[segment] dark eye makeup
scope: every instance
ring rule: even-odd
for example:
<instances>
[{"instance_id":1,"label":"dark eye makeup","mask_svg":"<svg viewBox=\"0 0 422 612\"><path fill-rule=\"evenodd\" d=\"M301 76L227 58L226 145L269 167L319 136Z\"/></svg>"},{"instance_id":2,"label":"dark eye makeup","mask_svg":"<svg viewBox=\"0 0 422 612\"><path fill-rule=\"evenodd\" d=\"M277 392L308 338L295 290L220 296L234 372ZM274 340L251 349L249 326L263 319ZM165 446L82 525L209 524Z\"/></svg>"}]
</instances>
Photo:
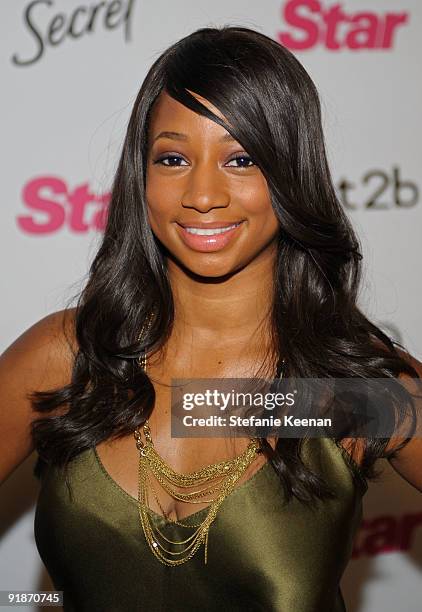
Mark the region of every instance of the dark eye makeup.
<instances>
[{"instance_id":1,"label":"dark eye makeup","mask_svg":"<svg viewBox=\"0 0 422 612\"><path fill-rule=\"evenodd\" d=\"M164 161L168 160L184 160L180 155L172 154L167 154L159 157L152 163L157 164L169 167L183 167L176 161L176 164L170 163L164 163ZM231 166L229 167L243 168L247 168L251 167L255 165L251 157L245 154L241 154L231 158L227 163L234 161L241 160L246 160L248 165L243 165Z\"/></svg>"}]
</instances>

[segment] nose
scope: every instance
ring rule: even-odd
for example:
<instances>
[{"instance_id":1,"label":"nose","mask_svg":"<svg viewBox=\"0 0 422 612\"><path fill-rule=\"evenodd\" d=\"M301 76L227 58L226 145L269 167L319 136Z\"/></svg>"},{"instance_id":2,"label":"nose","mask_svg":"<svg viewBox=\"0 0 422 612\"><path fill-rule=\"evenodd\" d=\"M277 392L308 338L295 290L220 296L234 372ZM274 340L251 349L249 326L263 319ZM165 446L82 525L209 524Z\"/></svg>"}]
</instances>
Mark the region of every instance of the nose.
<instances>
[{"instance_id":1,"label":"nose","mask_svg":"<svg viewBox=\"0 0 422 612\"><path fill-rule=\"evenodd\" d=\"M181 204L183 208L194 209L201 213L205 213L214 208L226 208L230 203L230 194L224 185L224 179L216 168L210 168L210 164L203 165L199 164L188 173L186 188L183 194Z\"/></svg>"}]
</instances>

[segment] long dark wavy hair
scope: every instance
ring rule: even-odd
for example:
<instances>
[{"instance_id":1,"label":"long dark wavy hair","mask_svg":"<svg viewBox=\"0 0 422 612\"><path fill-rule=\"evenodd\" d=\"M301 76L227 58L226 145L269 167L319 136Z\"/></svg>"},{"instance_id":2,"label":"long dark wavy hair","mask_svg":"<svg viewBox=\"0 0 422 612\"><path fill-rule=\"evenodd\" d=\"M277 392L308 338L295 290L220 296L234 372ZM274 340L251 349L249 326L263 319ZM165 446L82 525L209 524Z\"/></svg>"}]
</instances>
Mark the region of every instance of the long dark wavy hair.
<instances>
[{"instance_id":1,"label":"long dark wavy hair","mask_svg":"<svg viewBox=\"0 0 422 612\"><path fill-rule=\"evenodd\" d=\"M244 27L200 28L169 47L151 66L134 103L114 180L105 231L75 310L75 332L77 343L71 382L62 388L31 394L34 410L45 415L32 421L32 435L39 458L33 474L39 477L45 463L66 467L76 455L104 440L129 435L152 414L156 390L137 360L143 351L163 346L170 335L174 317L174 301L167 273L166 256L149 225L145 195L149 116L155 101L163 90L190 109L222 125L247 151L267 180L274 211L280 223L275 265L271 315L272 352L268 359L287 357L285 376L312 378L336 377L397 378L403 371L415 379L417 372L395 347L400 346L367 318L357 306L362 257L359 242L334 190L326 155L318 91L305 69L288 49L259 32ZM263 438L264 451L279 476L288 500L293 496L307 504L334 495L327 482L302 462L302 439L278 439L275 449ZM377 478L376 459L393 454L385 449L389 439L367 439L361 471L365 478ZM228 124L188 93L189 89L211 102L227 118ZM153 310L158 313L143 340L138 339L142 325ZM63 406L63 413L47 414Z\"/></svg>"}]
</instances>

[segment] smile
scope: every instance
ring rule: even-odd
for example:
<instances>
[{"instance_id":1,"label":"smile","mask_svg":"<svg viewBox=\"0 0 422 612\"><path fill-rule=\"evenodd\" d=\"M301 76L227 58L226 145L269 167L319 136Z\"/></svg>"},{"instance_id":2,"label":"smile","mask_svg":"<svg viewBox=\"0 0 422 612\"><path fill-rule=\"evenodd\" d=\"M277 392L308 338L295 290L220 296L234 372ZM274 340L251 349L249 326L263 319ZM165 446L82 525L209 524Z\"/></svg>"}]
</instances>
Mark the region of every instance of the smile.
<instances>
[{"instance_id":1,"label":"smile","mask_svg":"<svg viewBox=\"0 0 422 612\"><path fill-rule=\"evenodd\" d=\"M185 245L191 249L198 252L216 252L226 248L238 237L244 222L241 221L236 223L222 227L198 227L184 226L176 224L178 234Z\"/></svg>"},{"instance_id":2,"label":"smile","mask_svg":"<svg viewBox=\"0 0 422 612\"><path fill-rule=\"evenodd\" d=\"M189 227L185 227L185 229L188 233L204 236L210 236L214 235L221 234L234 228L241 224L239 223L234 224L226 227L209 229Z\"/></svg>"}]
</instances>

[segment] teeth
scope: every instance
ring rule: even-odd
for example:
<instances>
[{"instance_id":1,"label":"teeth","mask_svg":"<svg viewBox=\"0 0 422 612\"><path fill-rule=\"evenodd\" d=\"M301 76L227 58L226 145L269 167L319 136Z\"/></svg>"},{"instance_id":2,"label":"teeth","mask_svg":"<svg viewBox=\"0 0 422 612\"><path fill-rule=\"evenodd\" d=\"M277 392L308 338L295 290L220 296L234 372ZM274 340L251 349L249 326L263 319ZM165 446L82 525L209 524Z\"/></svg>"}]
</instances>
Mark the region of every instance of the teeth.
<instances>
[{"instance_id":1,"label":"teeth","mask_svg":"<svg viewBox=\"0 0 422 612\"><path fill-rule=\"evenodd\" d=\"M236 224L222 228L205 229L199 228L193 228L185 227L186 231L192 234L201 235L214 235L223 233L238 226L241 223L236 223Z\"/></svg>"}]
</instances>

